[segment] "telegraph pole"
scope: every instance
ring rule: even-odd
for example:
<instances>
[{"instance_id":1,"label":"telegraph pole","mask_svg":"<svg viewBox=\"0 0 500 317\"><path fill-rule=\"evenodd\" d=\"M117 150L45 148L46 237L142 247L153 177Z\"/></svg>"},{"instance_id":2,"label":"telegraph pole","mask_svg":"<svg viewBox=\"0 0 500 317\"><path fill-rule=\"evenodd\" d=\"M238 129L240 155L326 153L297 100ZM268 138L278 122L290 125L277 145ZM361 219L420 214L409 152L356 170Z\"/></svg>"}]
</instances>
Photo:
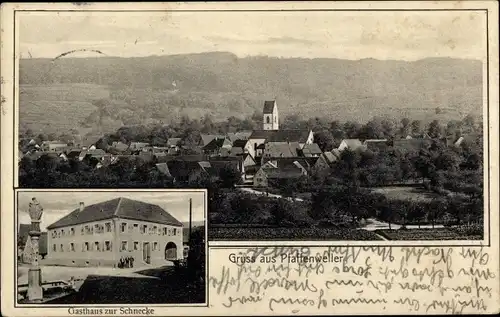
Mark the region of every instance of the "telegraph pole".
<instances>
[{"instance_id":1,"label":"telegraph pole","mask_svg":"<svg viewBox=\"0 0 500 317\"><path fill-rule=\"evenodd\" d=\"M190 198L189 201L189 246L191 242L192 225L192 198Z\"/></svg>"}]
</instances>

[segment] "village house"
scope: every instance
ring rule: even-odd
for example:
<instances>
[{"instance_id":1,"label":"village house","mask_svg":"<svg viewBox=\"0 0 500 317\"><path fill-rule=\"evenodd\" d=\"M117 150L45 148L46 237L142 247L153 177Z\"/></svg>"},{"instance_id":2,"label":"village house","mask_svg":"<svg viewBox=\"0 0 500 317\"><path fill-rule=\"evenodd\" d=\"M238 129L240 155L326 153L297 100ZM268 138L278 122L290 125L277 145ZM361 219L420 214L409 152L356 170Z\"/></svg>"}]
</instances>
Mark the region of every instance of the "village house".
<instances>
[{"instance_id":1,"label":"village house","mask_svg":"<svg viewBox=\"0 0 500 317\"><path fill-rule=\"evenodd\" d=\"M314 143L310 144L305 144L303 148L299 150L299 153L302 155L300 156L309 157L318 157L323 153L320 148L318 144Z\"/></svg>"},{"instance_id":2,"label":"village house","mask_svg":"<svg viewBox=\"0 0 500 317\"><path fill-rule=\"evenodd\" d=\"M44 141L41 146L41 150L45 152L61 152L67 149L68 145L68 144L61 141Z\"/></svg>"},{"instance_id":3,"label":"village house","mask_svg":"<svg viewBox=\"0 0 500 317\"><path fill-rule=\"evenodd\" d=\"M252 166L256 165L255 161L250 155L246 154L246 155L231 156L211 157L209 159L210 165L214 168L219 172L222 169L226 167L230 167L237 171L241 173L242 178L244 179L246 175L246 168Z\"/></svg>"},{"instance_id":4,"label":"village house","mask_svg":"<svg viewBox=\"0 0 500 317\"><path fill-rule=\"evenodd\" d=\"M184 182L195 182L203 178L213 180L217 179L218 175L217 171L214 169L208 161L196 160L186 160L183 158L179 158L166 162L169 171L171 175L175 181Z\"/></svg>"},{"instance_id":5,"label":"village house","mask_svg":"<svg viewBox=\"0 0 500 317\"><path fill-rule=\"evenodd\" d=\"M230 152L231 155L236 155L246 153L248 153L245 147L248 141L249 140L235 140L232 145Z\"/></svg>"},{"instance_id":6,"label":"village house","mask_svg":"<svg viewBox=\"0 0 500 317\"><path fill-rule=\"evenodd\" d=\"M347 149L351 150L352 151L360 151L365 150L365 147L363 143L358 139L343 139L341 143L338 148L339 151L343 151Z\"/></svg>"},{"instance_id":7,"label":"village house","mask_svg":"<svg viewBox=\"0 0 500 317\"><path fill-rule=\"evenodd\" d=\"M205 134L201 134L201 146L204 147L214 140L215 139L224 139L227 137L224 135L219 135Z\"/></svg>"},{"instance_id":8,"label":"village house","mask_svg":"<svg viewBox=\"0 0 500 317\"><path fill-rule=\"evenodd\" d=\"M166 211L157 205L124 198L117 198L111 200L87 206L82 202L74 211L47 227L48 233L48 245L47 262L54 265L93 266L116 266L122 257L132 257L134 261L133 267L165 265L170 261L183 258L183 225Z\"/></svg>"},{"instance_id":9,"label":"village house","mask_svg":"<svg viewBox=\"0 0 500 317\"><path fill-rule=\"evenodd\" d=\"M266 188L272 183L278 183L282 181L293 180L298 179L307 175L304 170L297 166L287 166L280 167L276 166L277 167L264 166L260 168L254 176L253 181L253 188Z\"/></svg>"},{"instance_id":10,"label":"village house","mask_svg":"<svg viewBox=\"0 0 500 317\"><path fill-rule=\"evenodd\" d=\"M232 147L232 143L225 137L223 138L217 138L213 139L210 143L203 147L203 153L207 155L222 155L224 154L223 150L226 150L226 156Z\"/></svg>"},{"instance_id":11,"label":"village house","mask_svg":"<svg viewBox=\"0 0 500 317\"><path fill-rule=\"evenodd\" d=\"M126 144L120 141L116 142L112 142L111 148L117 151L118 152L124 152L128 150L129 146Z\"/></svg>"},{"instance_id":12,"label":"village house","mask_svg":"<svg viewBox=\"0 0 500 317\"><path fill-rule=\"evenodd\" d=\"M133 151L131 152L136 152L141 151L145 148L149 147L150 146L149 143L145 142L131 142L128 148L128 150Z\"/></svg>"},{"instance_id":13,"label":"village house","mask_svg":"<svg viewBox=\"0 0 500 317\"><path fill-rule=\"evenodd\" d=\"M331 169L332 165L340 159L340 150L339 152L337 148L333 150L322 153L314 165L313 168L314 171L319 173L328 174L328 171Z\"/></svg>"},{"instance_id":14,"label":"village house","mask_svg":"<svg viewBox=\"0 0 500 317\"><path fill-rule=\"evenodd\" d=\"M279 158L289 158L298 157L299 146L299 142L267 142L265 146L262 157L261 162L262 165L269 161L273 161Z\"/></svg>"},{"instance_id":15,"label":"village house","mask_svg":"<svg viewBox=\"0 0 500 317\"><path fill-rule=\"evenodd\" d=\"M234 144L235 141L242 140L248 140L248 139L252 133L252 131L239 131L237 132L231 132L227 133L227 138Z\"/></svg>"},{"instance_id":16,"label":"village house","mask_svg":"<svg viewBox=\"0 0 500 317\"><path fill-rule=\"evenodd\" d=\"M178 149L179 145L180 144L182 139L180 138L169 138L167 141L166 146L169 148L174 148Z\"/></svg>"}]
</instances>

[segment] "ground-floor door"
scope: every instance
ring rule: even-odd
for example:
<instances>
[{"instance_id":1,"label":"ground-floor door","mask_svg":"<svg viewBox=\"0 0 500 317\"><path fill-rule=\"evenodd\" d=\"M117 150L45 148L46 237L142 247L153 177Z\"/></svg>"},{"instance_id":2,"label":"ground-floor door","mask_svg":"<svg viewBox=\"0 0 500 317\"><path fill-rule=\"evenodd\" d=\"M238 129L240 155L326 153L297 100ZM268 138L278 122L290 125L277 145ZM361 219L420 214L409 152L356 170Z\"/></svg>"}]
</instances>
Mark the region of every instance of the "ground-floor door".
<instances>
[{"instance_id":1,"label":"ground-floor door","mask_svg":"<svg viewBox=\"0 0 500 317\"><path fill-rule=\"evenodd\" d=\"M151 255L150 244L149 242L145 242L143 245L143 260L148 264L152 263L151 262Z\"/></svg>"}]
</instances>

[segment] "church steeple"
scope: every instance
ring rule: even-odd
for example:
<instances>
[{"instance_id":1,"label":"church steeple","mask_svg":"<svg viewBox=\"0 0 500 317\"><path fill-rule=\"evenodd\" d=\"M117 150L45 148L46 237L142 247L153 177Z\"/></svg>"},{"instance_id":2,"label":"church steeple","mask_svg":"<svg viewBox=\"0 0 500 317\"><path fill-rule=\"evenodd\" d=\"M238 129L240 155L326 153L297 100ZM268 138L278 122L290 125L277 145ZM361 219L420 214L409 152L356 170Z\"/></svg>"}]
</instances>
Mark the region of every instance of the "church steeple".
<instances>
[{"instance_id":1,"label":"church steeple","mask_svg":"<svg viewBox=\"0 0 500 317\"><path fill-rule=\"evenodd\" d=\"M263 116L263 130L279 130L279 122L278 109L277 104L275 100L271 101L265 101L264 103Z\"/></svg>"}]
</instances>

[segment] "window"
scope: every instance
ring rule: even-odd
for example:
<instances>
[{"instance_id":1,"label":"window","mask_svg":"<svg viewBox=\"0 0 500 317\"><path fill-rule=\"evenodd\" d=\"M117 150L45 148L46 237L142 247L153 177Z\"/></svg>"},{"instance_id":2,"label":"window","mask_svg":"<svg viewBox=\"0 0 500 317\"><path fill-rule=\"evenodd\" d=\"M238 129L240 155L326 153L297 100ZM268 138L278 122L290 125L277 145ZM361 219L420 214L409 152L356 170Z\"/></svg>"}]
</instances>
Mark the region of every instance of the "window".
<instances>
[{"instance_id":1,"label":"window","mask_svg":"<svg viewBox=\"0 0 500 317\"><path fill-rule=\"evenodd\" d=\"M122 233L125 232L127 224L125 223L121 223L121 231Z\"/></svg>"},{"instance_id":2,"label":"window","mask_svg":"<svg viewBox=\"0 0 500 317\"><path fill-rule=\"evenodd\" d=\"M89 243L87 242L85 242L84 247L84 251L89 251Z\"/></svg>"},{"instance_id":3,"label":"window","mask_svg":"<svg viewBox=\"0 0 500 317\"><path fill-rule=\"evenodd\" d=\"M274 122L277 123L277 116L274 117Z\"/></svg>"},{"instance_id":4,"label":"window","mask_svg":"<svg viewBox=\"0 0 500 317\"><path fill-rule=\"evenodd\" d=\"M96 233L100 233L100 225L99 224L95 224L94 226L95 230Z\"/></svg>"},{"instance_id":5,"label":"window","mask_svg":"<svg viewBox=\"0 0 500 317\"><path fill-rule=\"evenodd\" d=\"M167 227L164 227L163 230L163 235L167 235Z\"/></svg>"},{"instance_id":6,"label":"window","mask_svg":"<svg viewBox=\"0 0 500 317\"><path fill-rule=\"evenodd\" d=\"M127 241L123 241L122 240L121 245L120 251L126 251L127 249L128 243Z\"/></svg>"},{"instance_id":7,"label":"window","mask_svg":"<svg viewBox=\"0 0 500 317\"><path fill-rule=\"evenodd\" d=\"M53 248L52 248L54 252L57 252L57 249L56 244L53 244Z\"/></svg>"},{"instance_id":8,"label":"window","mask_svg":"<svg viewBox=\"0 0 500 317\"><path fill-rule=\"evenodd\" d=\"M70 251L73 252L75 251L75 248L74 243L70 243Z\"/></svg>"},{"instance_id":9,"label":"window","mask_svg":"<svg viewBox=\"0 0 500 317\"><path fill-rule=\"evenodd\" d=\"M141 228L141 233L144 234L146 233L147 225L142 225Z\"/></svg>"},{"instance_id":10,"label":"window","mask_svg":"<svg viewBox=\"0 0 500 317\"><path fill-rule=\"evenodd\" d=\"M70 230L70 235L73 236L75 235L75 230L76 229L72 228Z\"/></svg>"},{"instance_id":11,"label":"window","mask_svg":"<svg viewBox=\"0 0 500 317\"><path fill-rule=\"evenodd\" d=\"M268 123L270 123L270 118L268 115L266 118L266 123L270 124Z\"/></svg>"},{"instance_id":12,"label":"window","mask_svg":"<svg viewBox=\"0 0 500 317\"><path fill-rule=\"evenodd\" d=\"M134 249L135 251L139 250L139 242L134 242Z\"/></svg>"},{"instance_id":13,"label":"window","mask_svg":"<svg viewBox=\"0 0 500 317\"><path fill-rule=\"evenodd\" d=\"M174 236L177 235L177 228L174 228L173 230L173 234Z\"/></svg>"},{"instance_id":14,"label":"window","mask_svg":"<svg viewBox=\"0 0 500 317\"><path fill-rule=\"evenodd\" d=\"M112 223L108 222L105 224L106 230L106 232L111 232L111 224Z\"/></svg>"},{"instance_id":15,"label":"window","mask_svg":"<svg viewBox=\"0 0 500 317\"><path fill-rule=\"evenodd\" d=\"M51 234L52 238L56 238L57 235L55 231L52 231Z\"/></svg>"},{"instance_id":16,"label":"window","mask_svg":"<svg viewBox=\"0 0 500 317\"><path fill-rule=\"evenodd\" d=\"M64 252L64 249L63 244L60 244L60 251L63 252Z\"/></svg>"},{"instance_id":17,"label":"window","mask_svg":"<svg viewBox=\"0 0 500 317\"><path fill-rule=\"evenodd\" d=\"M158 249L158 242L154 242L153 245L153 251L159 250Z\"/></svg>"},{"instance_id":18,"label":"window","mask_svg":"<svg viewBox=\"0 0 500 317\"><path fill-rule=\"evenodd\" d=\"M64 236L65 233L63 228L61 231L61 236Z\"/></svg>"},{"instance_id":19,"label":"window","mask_svg":"<svg viewBox=\"0 0 500 317\"><path fill-rule=\"evenodd\" d=\"M107 251L111 251L111 242L109 241L105 241L105 250Z\"/></svg>"},{"instance_id":20,"label":"window","mask_svg":"<svg viewBox=\"0 0 500 317\"><path fill-rule=\"evenodd\" d=\"M100 251L100 247L99 242L95 242L94 244L95 248L96 251Z\"/></svg>"}]
</instances>

